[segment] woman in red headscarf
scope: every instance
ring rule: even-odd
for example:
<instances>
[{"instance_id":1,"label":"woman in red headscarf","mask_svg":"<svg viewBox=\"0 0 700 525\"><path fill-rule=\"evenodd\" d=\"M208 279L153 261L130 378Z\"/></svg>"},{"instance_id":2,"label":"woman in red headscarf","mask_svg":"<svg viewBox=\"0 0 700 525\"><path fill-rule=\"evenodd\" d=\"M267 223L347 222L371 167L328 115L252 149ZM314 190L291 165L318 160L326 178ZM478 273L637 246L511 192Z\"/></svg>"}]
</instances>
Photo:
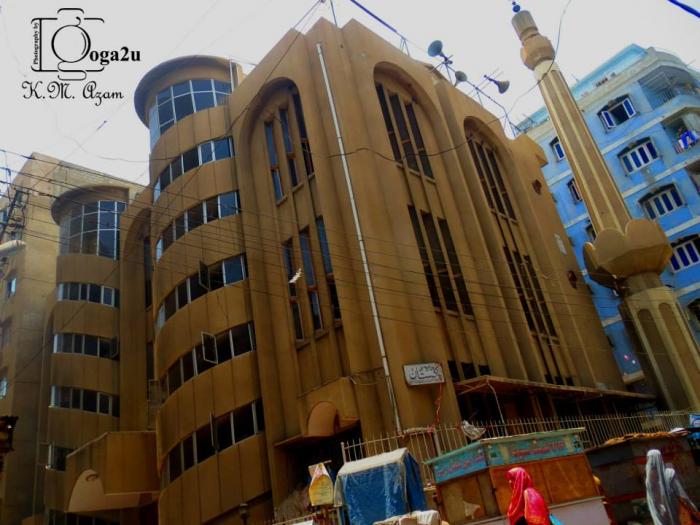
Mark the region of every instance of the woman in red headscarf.
<instances>
[{"instance_id":1,"label":"woman in red headscarf","mask_svg":"<svg viewBox=\"0 0 700 525\"><path fill-rule=\"evenodd\" d=\"M546 503L538 491L534 488L532 479L526 470L520 467L514 467L507 472L506 476L512 491L510 503L507 514L510 525L551 525L550 514Z\"/></svg>"}]
</instances>

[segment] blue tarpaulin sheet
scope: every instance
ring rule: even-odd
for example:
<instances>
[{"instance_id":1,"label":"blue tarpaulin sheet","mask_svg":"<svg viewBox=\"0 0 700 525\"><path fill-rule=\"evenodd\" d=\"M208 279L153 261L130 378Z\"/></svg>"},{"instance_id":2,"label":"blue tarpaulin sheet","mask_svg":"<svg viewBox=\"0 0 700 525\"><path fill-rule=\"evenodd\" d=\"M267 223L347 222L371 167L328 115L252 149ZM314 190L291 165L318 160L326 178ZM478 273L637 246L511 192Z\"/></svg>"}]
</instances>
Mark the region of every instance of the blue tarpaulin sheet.
<instances>
[{"instance_id":1,"label":"blue tarpaulin sheet","mask_svg":"<svg viewBox=\"0 0 700 525\"><path fill-rule=\"evenodd\" d=\"M427 510L427 506L418 464L405 448L345 464L338 473L335 488L336 504L345 504L351 525L371 525L377 521L419 510Z\"/></svg>"}]
</instances>

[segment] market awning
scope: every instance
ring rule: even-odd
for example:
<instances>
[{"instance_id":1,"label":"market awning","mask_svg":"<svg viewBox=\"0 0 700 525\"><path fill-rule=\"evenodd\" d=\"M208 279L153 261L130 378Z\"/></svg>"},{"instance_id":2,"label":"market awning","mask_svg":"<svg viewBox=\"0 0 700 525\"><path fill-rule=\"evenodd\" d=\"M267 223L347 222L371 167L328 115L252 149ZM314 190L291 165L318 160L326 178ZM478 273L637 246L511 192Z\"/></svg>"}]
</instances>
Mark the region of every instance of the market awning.
<instances>
[{"instance_id":1,"label":"market awning","mask_svg":"<svg viewBox=\"0 0 700 525\"><path fill-rule=\"evenodd\" d=\"M88 512L136 507L154 500L159 492L159 480L157 471L156 442L155 431L125 431L105 433L67 456L65 476L65 491L66 511L71 513Z\"/></svg>"},{"instance_id":2,"label":"market awning","mask_svg":"<svg viewBox=\"0 0 700 525\"><path fill-rule=\"evenodd\" d=\"M582 398L587 399L606 397L642 400L651 400L655 398L653 395L616 390L598 389L589 387L561 385L525 380L515 379L485 375L455 383L455 389L459 395L472 393L507 394L520 394L524 392L533 393L546 393L558 397Z\"/></svg>"}]
</instances>

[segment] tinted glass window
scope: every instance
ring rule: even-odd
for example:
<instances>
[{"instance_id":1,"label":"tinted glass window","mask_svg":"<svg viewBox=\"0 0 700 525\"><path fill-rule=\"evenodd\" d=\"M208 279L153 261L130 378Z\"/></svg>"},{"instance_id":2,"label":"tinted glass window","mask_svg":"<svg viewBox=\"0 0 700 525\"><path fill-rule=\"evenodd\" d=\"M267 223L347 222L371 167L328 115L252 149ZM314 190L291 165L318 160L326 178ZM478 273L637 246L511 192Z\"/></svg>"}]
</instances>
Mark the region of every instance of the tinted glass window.
<instances>
[{"instance_id":1,"label":"tinted glass window","mask_svg":"<svg viewBox=\"0 0 700 525\"><path fill-rule=\"evenodd\" d=\"M207 425L197 431L196 435L197 451L197 456L198 462L201 462L213 455L214 449L212 442L211 430L209 425Z\"/></svg>"},{"instance_id":2,"label":"tinted glass window","mask_svg":"<svg viewBox=\"0 0 700 525\"><path fill-rule=\"evenodd\" d=\"M182 155L183 165L183 171L185 172L198 166L199 162L198 152L197 148L193 148Z\"/></svg>"},{"instance_id":3,"label":"tinted glass window","mask_svg":"<svg viewBox=\"0 0 700 525\"><path fill-rule=\"evenodd\" d=\"M251 406L245 406L233 412L234 432L234 438L237 443L255 434L253 419L253 412Z\"/></svg>"},{"instance_id":4,"label":"tinted glass window","mask_svg":"<svg viewBox=\"0 0 700 525\"><path fill-rule=\"evenodd\" d=\"M233 342L233 355L237 356L250 351L253 350L248 324L244 324L235 327L230 330Z\"/></svg>"},{"instance_id":5,"label":"tinted glass window","mask_svg":"<svg viewBox=\"0 0 700 525\"><path fill-rule=\"evenodd\" d=\"M229 414L217 419L215 423L216 426L218 450L223 450L229 447L233 444L233 440L231 428L230 414Z\"/></svg>"},{"instance_id":6,"label":"tinted glass window","mask_svg":"<svg viewBox=\"0 0 700 525\"><path fill-rule=\"evenodd\" d=\"M83 390L83 410L93 412L97 412L97 393L93 391L87 390Z\"/></svg>"}]
</instances>

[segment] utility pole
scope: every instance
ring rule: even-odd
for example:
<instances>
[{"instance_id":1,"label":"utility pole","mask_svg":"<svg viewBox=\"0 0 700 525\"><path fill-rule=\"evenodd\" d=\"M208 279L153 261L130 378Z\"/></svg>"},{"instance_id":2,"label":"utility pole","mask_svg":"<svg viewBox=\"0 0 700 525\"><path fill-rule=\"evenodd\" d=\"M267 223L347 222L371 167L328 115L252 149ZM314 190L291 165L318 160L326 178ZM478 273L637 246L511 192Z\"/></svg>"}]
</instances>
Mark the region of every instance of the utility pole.
<instances>
[{"instance_id":1,"label":"utility pole","mask_svg":"<svg viewBox=\"0 0 700 525\"><path fill-rule=\"evenodd\" d=\"M585 244L583 250L585 264L591 278L602 285L617 290L622 298L621 314L623 318L629 318L639 340L647 376L659 390L670 409L700 408L700 351L672 290L662 284L659 276L668 263L673 252L665 233L656 222L646 219L632 219L621 194L568 86L555 61L555 52L550 40L540 34L531 14L516 7L512 23L522 44L521 59L534 73L554 127L563 146L597 235L594 242Z\"/></svg>"}]
</instances>

